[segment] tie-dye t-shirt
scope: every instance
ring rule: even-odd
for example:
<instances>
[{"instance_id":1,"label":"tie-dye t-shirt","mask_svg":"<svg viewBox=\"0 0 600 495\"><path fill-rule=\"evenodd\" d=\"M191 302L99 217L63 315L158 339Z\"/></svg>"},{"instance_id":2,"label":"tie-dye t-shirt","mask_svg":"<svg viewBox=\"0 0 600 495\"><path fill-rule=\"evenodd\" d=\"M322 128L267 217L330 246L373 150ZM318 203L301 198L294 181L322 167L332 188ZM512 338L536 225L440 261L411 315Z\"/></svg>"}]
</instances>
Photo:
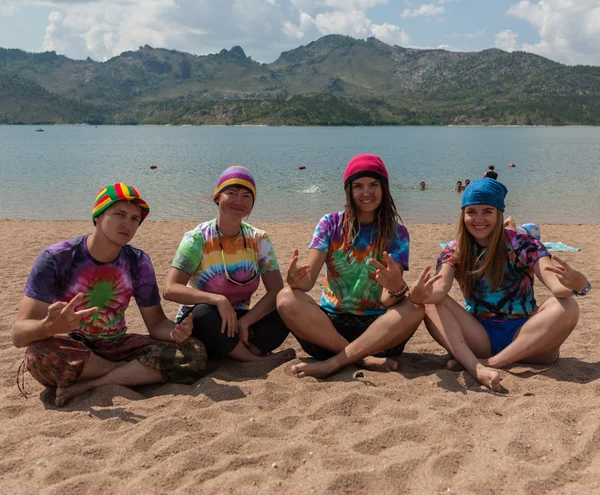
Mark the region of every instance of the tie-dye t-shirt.
<instances>
[{"instance_id":1,"label":"tie-dye t-shirt","mask_svg":"<svg viewBox=\"0 0 600 495\"><path fill-rule=\"evenodd\" d=\"M249 310L252 294L258 289L261 274L279 269L273 247L266 233L242 221L241 228L243 234L232 238L225 237L221 232L221 240L223 247L223 257L216 226L216 219L198 225L195 229L185 233L173 261L172 266L190 275L189 286L205 292L223 295L227 297L235 310ZM242 286L227 280L223 259L226 264L227 274L234 280L241 282L249 281L256 273L260 274L251 282ZM179 309L178 318L186 310L186 306L182 305ZM244 249L244 237L247 245Z\"/></svg>"},{"instance_id":2,"label":"tie-dye t-shirt","mask_svg":"<svg viewBox=\"0 0 600 495\"><path fill-rule=\"evenodd\" d=\"M50 304L60 301L68 302L79 293L84 293L84 300L75 310L97 306L99 310L92 315L83 319L77 328L72 329L72 333L82 334L90 339L112 339L122 337L127 331L125 312L133 295L139 307L150 307L160 303L160 297L155 274L150 258L142 251L129 245L123 247L115 260L103 263L92 258L86 246L87 235L58 243L44 250L35 261L24 290L26 296Z\"/></svg>"},{"instance_id":3,"label":"tie-dye t-shirt","mask_svg":"<svg viewBox=\"0 0 600 495\"><path fill-rule=\"evenodd\" d=\"M376 315L385 313L386 308L380 301L382 288L375 279L376 270L368 261L375 257L377 234L376 224L361 224L358 235L350 252L345 252L343 248L343 236L342 229L344 212L337 212L323 216L315 230L309 248L327 252L326 265L326 276L320 303L321 307L331 313L349 313L357 315ZM409 233L403 225L398 224L395 238L388 242L386 251L408 271L409 251Z\"/></svg>"},{"instance_id":4,"label":"tie-dye t-shirt","mask_svg":"<svg viewBox=\"0 0 600 495\"><path fill-rule=\"evenodd\" d=\"M493 292L491 281L485 277L481 278L475 287L473 295L465 298L464 303L465 309L479 318L500 320L526 318L532 315L538 308L534 295L534 266L540 258L550 255L544 246L533 237L506 228L505 234L507 253L507 261L505 269L503 282L497 290ZM444 263L455 268L455 263L452 257L456 249L456 241L451 241L438 257L437 265Z\"/></svg>"}]
</instances>

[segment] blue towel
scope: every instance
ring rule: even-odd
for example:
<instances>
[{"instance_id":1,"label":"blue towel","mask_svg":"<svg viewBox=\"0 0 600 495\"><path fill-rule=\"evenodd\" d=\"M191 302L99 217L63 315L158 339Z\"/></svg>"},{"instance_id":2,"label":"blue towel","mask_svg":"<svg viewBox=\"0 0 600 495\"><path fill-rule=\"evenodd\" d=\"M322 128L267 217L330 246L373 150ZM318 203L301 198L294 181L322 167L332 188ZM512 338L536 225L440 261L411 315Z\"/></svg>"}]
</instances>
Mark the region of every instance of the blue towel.
<instances>
[{"instance_id":1,"label":"blue towel","mask_svg":"<svg viewBox=\"0 0 600 495\"><path fill-rule=\"evenodd\" d=\"M581 250L580 248L573 247L565 244L561 242L556 242L546 241L548 242L543 242L543 246L544 245L548 251L561 252L577 252ZM438 241L438 243L444 250L448 243Z\"/></svg>"},{"instance_id":2,"label":"blue towel","mask_svg":"<svg viewBox=\"0 0 600 495\"><path fill-rule=\"evenodd\" d=\"M553 242L550 241L546 242L542 242L548 251L563 252L577 252L581 250L580 248L573 247L565 244L561 242Z\"/></svg>"}]
</instances>

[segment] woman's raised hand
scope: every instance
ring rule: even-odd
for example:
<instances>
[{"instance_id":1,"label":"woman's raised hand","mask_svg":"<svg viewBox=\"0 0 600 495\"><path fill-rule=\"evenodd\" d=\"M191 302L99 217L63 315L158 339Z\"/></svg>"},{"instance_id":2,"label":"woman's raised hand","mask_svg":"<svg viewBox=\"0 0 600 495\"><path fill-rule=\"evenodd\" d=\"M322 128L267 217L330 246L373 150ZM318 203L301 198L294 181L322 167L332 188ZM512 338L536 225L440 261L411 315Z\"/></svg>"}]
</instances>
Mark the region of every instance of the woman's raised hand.
<instances>
[{"instance_id":1,"label":"woman's raised hand","mask_svg":"<svg viewBox=\"0 0 600 495\"><path fill-rule=\"evenodd\" d=\"M553 255L552 259L557 265L547 266L546 265L545 270L555 273L557 278L562 285L567 288L581 293L588 285L588 279L580 272L572 267L565 261L557 255Z\"/></svg>"},{"instance_id":2,"label":"woman's raised hand","mask_svg":"<svg viewBox=\"0 0 600 495\"><path fill-rule=\"evenodd\" d=\"M291 258L286 278L286 281L290 288L294 289L298 289L302 288L302 286L310 281L310 265L306 264L299 267L297 266L298 262L298 251L299 250L295 249Z\"/></svg>"},{"instance_id":3,"label":"woman's raised hand","mask_svg":"<svg viewBox=\"0 0 600 495\"><path fill-rule=\"evenodd\" d=\"M218 304L217 303L217 308L222 321L221 333L223 334L226 330L228 337L233 337L237 331L237 317L236 313L228 299L224 295Z\"/></svg>"},{"instance_id":4,"label":"woman's raised hand","mask_svg":"<svg viewBox=\"0 0 600 495\"><path fill-rule=\"evenodd\" d=\"M430 273L432 267L429 265L424 268L416 282L412 286L409 291L408 296L409 300L414 304L421 305L425 303L433 293L433 284L438 280L442 278L442 274L435 275L433 278Z\"/></svg>"},{"instance_id":5,"label":"woman's raised hand","mask_svg":"<svg viewBox=\"0 0 600 495\"><path fill-rule=\"evenodd\" d=\"M382 287L392 292L397 292L402 290L407 285L403 278L404 267L395 261L389 253L385 252L383 254L383 263L373 258L369 259L370 264L376 268L375 279Z\"/></svg>"}]
</instances>

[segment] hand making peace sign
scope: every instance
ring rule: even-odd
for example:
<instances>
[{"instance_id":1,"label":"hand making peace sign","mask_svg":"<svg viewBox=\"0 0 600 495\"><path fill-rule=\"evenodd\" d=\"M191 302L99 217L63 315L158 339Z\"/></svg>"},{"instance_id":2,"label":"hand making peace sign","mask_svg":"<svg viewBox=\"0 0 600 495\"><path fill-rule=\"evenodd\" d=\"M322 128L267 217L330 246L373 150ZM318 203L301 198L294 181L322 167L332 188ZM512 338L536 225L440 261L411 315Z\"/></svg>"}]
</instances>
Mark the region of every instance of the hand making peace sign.
<instances>
[{"instance_id":1,"label":"hand making peace sign","mask_svg":"<svg viewBox=\"0 0 600 495\"><path fill-rule=\"evenodd\" d=\"M369 259L370 264L376 268L375 279L382 287L392 292L397 292L402 290L406 284L403 278L404 267L395 261L389 253L383 252L383 263L382 263L373 258Z\"/></svg>"},{"instance_id":2,"label":"hand making peace sign","mask_svg":"<svg viewBox=\"0 0 600 495\"><path fill-rule=\"evenodd\" d=\"M410 289L408 296L410 301L414 304L420 305L425 303L426 300L432 295L433 289L433 284L438 280L442 278L442 274L439 274L432 277L430 273L431 266L426 266L417 280Z\"/></svg>"},{"instance_id":3,"label":"hand making peace sign","mask_svg":"<svg viewBox=\"0 0 600 495\"><path fill-rule=\"evenodd\" d=\"M98 307L89 308L76 311L75 309L84 297L84 293L79 293L68 302L58 301L52 304L48 308L48 313L46 319L47 325L52 328L52 334L55 335L62 333L70 332L76 329L83 318L89 316L98 311Z\"/></svg>"},{"instance_id":4,"label":"hand making peace sign","mask_svg":"<svg viewBox=\"0 0 600 495\"><path fill-rule=\"evenodd\" d=\"M555 273L558 280L566 288L579 292L583 291L588 286L588 279L580 272L571 267L569 264L557 255L553 255L551 260L558 264L555 266L546 266L545 270Z\"/></svg>"},{"instance_id":5,"label":"hand making peace sign","mask_svg":"<svg viewBox=\"0 0 600 495\"><path fill-rule=\"evenodd\" d=\"M298 260L298 249L295 249L289 265L286 280L290 288L294 289L301 288L302 284L306 283L310 278L310 265L306 264L299 267L297 266Z\"/></svg>"}]
</instances>

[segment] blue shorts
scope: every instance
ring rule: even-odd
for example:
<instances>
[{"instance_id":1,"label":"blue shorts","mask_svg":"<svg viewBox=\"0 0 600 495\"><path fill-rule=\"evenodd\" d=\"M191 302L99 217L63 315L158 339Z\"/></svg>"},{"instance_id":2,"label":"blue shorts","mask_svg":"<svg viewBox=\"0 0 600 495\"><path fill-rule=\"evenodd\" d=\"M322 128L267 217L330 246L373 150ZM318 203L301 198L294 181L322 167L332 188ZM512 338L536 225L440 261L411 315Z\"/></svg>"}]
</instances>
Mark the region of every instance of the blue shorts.
<instances>
[{"instance_id":1,"label":"blue shorts","mask_svg":"<svg viewBox=\"0 0 600 495\"><path fill-rule=\"evenodd\" d=\"M515 335L529 318L505 320L498 320L477 318L479 322L483 325L488 335L491 345L492 355L496 355L509 345L510 345L513 340Z\"/></svg>"}]
</instances>

